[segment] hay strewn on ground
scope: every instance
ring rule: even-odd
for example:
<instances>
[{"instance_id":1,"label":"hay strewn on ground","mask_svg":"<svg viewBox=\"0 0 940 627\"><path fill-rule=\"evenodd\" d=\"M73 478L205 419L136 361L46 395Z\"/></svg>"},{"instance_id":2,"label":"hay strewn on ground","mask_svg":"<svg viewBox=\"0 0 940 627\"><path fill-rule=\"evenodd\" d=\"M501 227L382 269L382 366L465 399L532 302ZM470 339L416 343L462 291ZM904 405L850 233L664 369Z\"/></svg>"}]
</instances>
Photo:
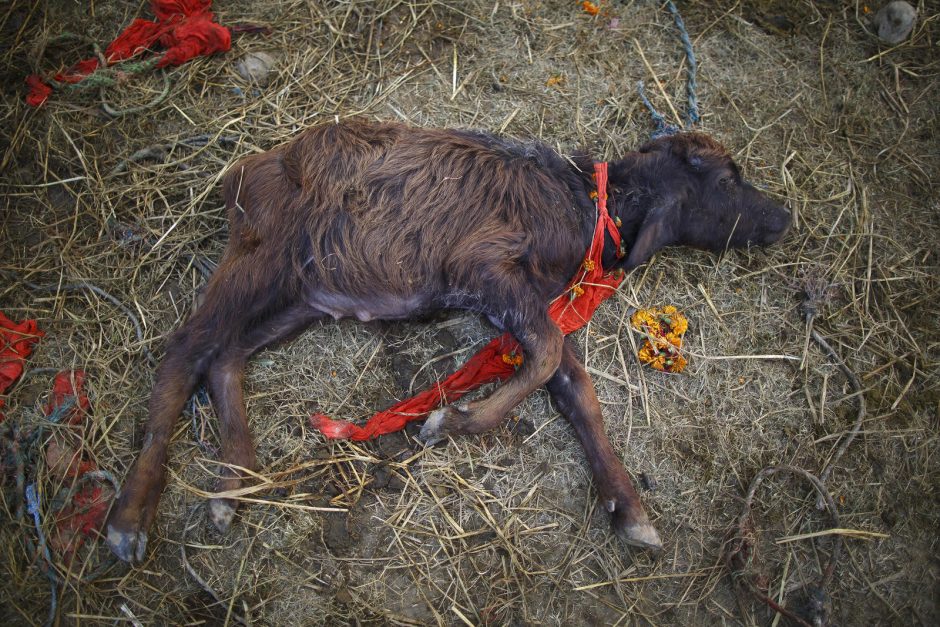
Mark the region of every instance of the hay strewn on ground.
<instances>
[{"instance_id":1,"label":"hay strewn on ground","mask_svg":"<svg viewBox=\"0 0 940 627\"><path fill-rule=\"evenodd\" d=\"M263 472L274 485L254 495L224 538L209 528L200 491L212 491L217 431L209 406L198 406L181 421L172 453L170 480L142 567L115 566L91 584L77 579L107 554L102 548L74 566L59 589L58 622L314 624L353 622L420 624L771 623L772 612L749 597L739 603L720 556L750 480L766 465L786 463L820 473L851 426L856 412L851 388L835 363L811 341L799 311L801 292L810 280L828 287L814 324L860 377L868 409L863 428L828 482L846 528L888 535L848 540L830 590L834 624L938 624L938 460L938 242L937 4L922 2L913 39L893 49L880 45L868 27L862 3L760 2L680 3L700 61L701 127L730 146L748 176L791 205L798 220L786 242L772 249L723 255L669 249L635 274L577 338L596 383L612 440L631 471L656 480L643 497L667 544L661 558L627 550L609 533L607 515L597 506L582 451L543 390L529 398L502 430L425 451L404 433L365 444L327 442L306 425L312 410L359 420L455 367L494 332L471 314L420 324L328 324L251 361L245 393ZM657 1L601 2L602 14L592 18L574 1L215 2L220 21L269 23L273 36L238 38L231 52L170 70L171 94L157 108L115 119L102 113L98 93L59 95L38 112L23 103L22 77L87 55L79 44L44 45L67 30L104 42L145 9L142 2L36 4L15 0L0 10L4 86L0 155L4 210L0 219L0 310L13 319L37 318L47 334L8 401L8 419L37 424L53 369L87 369L95 414L84 445L100 466L122 477L138 449L154 367L146 360L188 313L227 236L217 181L238 156L273 147L309 124L355 114L425 125L474 127L541 139L567 152L586 145L602 158L613 158L645 141L653 127L633 87L640 78L662 112L683 111L685 67L673 20ZM755 499L753 572L765 577L771 596L795 608L801 586L817 578L831 541L774 543L780 538L829 528L806 484L770 478ZM33 528L16 520L16 490L10 475L4 477L0 534L0 616L5 624L41 624L50 604L49 584L26 548ZM627 319L629 307L676 303L691 319L687 373L670 377L639 368ZM274 77L265 88L244 83L232 68L240 54L264 50L278 57ZM151 74L102 94L114 108L146 104L164 87L161 76ZM122 309L89 290L34 292L20 280L53 285L88 281L118 299L140 320L143 342ZM144 148L207 134L210 140L127 159ZM35 477L49 500L58 487L40 465Z\"/></svg>"}]
</instances>

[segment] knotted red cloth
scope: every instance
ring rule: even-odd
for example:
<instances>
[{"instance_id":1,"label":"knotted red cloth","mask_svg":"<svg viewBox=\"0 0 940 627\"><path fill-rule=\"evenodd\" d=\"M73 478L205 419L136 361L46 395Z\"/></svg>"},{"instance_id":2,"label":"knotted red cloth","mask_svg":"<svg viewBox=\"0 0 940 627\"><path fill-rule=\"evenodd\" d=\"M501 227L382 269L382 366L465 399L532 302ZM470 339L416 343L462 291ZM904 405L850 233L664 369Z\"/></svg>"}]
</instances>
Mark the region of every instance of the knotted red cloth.
<instances>
[{"instance_id":1,"label":"knotted red cloth","mask_svg":"<svg viewBox=\"0 0 940 627\"><path fill-rule=\"evenodd\" d=\"M84 389L86 374L83 370L66 371L59 372L55 377L49 400L43 410L46 416L62 426L51 435L46 445L44 456L48 475L59 485L72 486L77 482L81 482L81 486L75 486L71 499L55 511L54 530L50 537L50 546L66 563L70 563L77 552L87 539L98 536L115 492L110 485L81 480L86 474L98 470L96 462L86 454L86 420L90 415L91 407L89 399Z\"/></svg>"},{"instance_id":2,"label":"knotted red cloth","mask_svg":"<svg viewBox=\"0 0 940 627\"><path fill-rule=\"evenodd\" d=\"M311 426L320 431L328 438L361 441L403 429L408 422L424 418L431 411L445 404L450 404L482 385L507 379L515 372L516 355L521 353L521 346L510 334L504 333L487 344L461 368L436 385L373 416L362 427L346 421L332 419L322 414L316 414L310 417ZM611 296L623 280L623 273L606 273L602 266L605 230L610 235L618 251L621 241L619 232L607 209L607 163L596 163L594 175L597 187L597 209L598 217L593 238L582 265L563 293L549 305L549 315L565 335L583 327L590 319L599 304Z\"/></svg>"},{"instance_id":3,"label":"knotted red cloth","mask_svg":"<svg viewBox=\"0 0 940 627\"><path fill-rule=\"evenodd\" d=\"M18 324L8 319L4 314L0 312L0 394L4 393L21 375L24 369L25 360L32 351L32 347L45 334L39 329L36 320L26 320ZM0 410L4 405L6 400L0 397ZM0 411L0 422L4 422L5 416Z\"/></svg>"},{"instance_id":4,"label":"knotted red cloth","mask_svg":"<svg viewBox=\"0 0 940 627\"><path fill-rule=\"evenodd\" d=\"M150 5L157 21L135 19L105 50L104 59L109 66L129 59L158 47L163 49L156 64L157 68L180 65L197 56L205 56L228 50L231 44L231 30L214 22L214 16L210 9L212 0L152 0ZM79 62L62 72L58 73L47 82L37 75L30 75L26 80L29 90L26 100L28 104L35 107L43 104L52 92L51 83L73 84L80 82L100 67L101 63L98 58L90 58Z\"/></svg>"}]
</instances>

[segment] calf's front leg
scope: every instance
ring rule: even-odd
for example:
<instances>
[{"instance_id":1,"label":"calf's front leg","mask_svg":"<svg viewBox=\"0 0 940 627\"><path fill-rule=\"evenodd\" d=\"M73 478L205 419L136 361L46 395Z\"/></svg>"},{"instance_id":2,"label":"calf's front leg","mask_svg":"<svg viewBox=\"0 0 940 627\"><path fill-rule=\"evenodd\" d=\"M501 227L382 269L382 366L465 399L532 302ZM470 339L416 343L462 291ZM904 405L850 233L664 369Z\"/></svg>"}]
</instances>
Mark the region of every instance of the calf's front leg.
<instances>
[{"instance_id":1,"label":"calf's front leg","mask_svg":"<svg viewBox=\"0 0 940 627\"><path fill-rule=\"evenodd\" d=\"M613 527L619 538L627 544L656 551L662 550L662 542L655 528L650 524L631 479L609 441L604 428L601 409L592 382L580 361L570 340L565 339L560 367L549 381L547 387L558 408L574 428L587 456L602 503L611 514Z\"/></svg>"}]
</instances>

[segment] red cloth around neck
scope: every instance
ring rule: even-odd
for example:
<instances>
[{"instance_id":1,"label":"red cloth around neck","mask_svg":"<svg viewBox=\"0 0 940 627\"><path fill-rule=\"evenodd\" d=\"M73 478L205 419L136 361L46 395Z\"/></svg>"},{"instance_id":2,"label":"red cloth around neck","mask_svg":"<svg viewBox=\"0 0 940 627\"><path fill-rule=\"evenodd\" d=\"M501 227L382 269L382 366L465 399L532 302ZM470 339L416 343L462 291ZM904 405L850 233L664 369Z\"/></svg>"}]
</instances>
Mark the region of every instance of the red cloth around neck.
<instances>
[{"instance_id":1,"label":"red cloth around neck","mask_svg":"<svg viewBox=\"0 0 940 627\"><path fill-rule=\"evenodd\" d=\"M408 422L424 418L431 411L443 405L452 403L482 385L507 379L516 371L508 357L522 352L519 343L507 332L487 344L461 368L436 385L373 416L362 426L342 420L334 420L322 414L316 414L310 417L311 426L320 431L328 438L361 441L403 429ZM582 265L565 290L549 306L549 316L566 335L586 325L599 305L613 294L624 278L622 273L609 273L604 271L602 264L605 231L611 235L616 249L620 248L620 235L607 210L607 163L595 163L595 175L597 189L597 223L592 241Z\"/></svg>"}]
</instances>

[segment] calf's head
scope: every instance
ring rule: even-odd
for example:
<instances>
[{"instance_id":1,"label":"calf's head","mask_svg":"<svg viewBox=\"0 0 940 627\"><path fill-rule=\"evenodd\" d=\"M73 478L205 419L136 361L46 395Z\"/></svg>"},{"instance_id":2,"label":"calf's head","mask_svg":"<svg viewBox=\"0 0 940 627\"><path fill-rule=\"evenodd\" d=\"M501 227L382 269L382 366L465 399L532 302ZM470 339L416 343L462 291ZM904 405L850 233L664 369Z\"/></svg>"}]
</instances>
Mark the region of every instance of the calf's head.
<instances>
[{"instance_id":1,"label":"calf's head","mask_svg":"<svg viewBox=\"0 0 940 627\"><path fill-rule=\"evenodd\" d=\"M705 135L698 133L680 133L650 142L615 166L611 179L613 183L635 191L634 208L646 212L640 218L624 267L628 270L645 263L659 248L671 245L686 245L717 252L725 249L771 244L779 240L790 227L791 215L787 208L772 200L743 179L738 168L721 144Z\"/></svg>"}]
</instances>

